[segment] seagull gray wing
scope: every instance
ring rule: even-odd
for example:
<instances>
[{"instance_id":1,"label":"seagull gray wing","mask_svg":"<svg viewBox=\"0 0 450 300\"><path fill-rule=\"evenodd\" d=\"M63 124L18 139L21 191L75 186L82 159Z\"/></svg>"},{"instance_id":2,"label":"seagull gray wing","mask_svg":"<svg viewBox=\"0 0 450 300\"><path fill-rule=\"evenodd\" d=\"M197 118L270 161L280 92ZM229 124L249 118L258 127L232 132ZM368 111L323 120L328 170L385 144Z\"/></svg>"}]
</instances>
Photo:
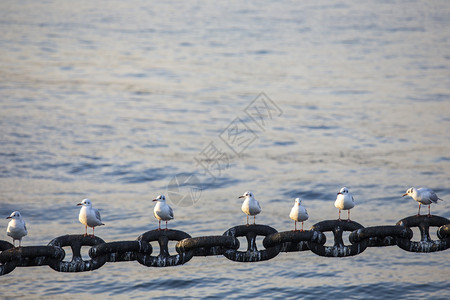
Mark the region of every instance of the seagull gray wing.
<instances>
[{"instance_id":1,"label":"seagull gray wing","mask_svg":"<svg viewBox=\"0 0 450 300\"><path fill-rule=\"evenodd\" d=\"M443 200L439 198L438 197L434 192L435 191L430 190L430 200L435 203L439 202L437 201L439 200Z\"/></svg>"},{"instance_id":2,"label":"seagull gray wing","mask_svg":"<svg viewBox=\"0 0 450 300\"><path fill-rule=\"evenodd\" d=\"M101 216L99 211L97 210L99 209L94 208L95 215L97 219L101 222Z\"/></svg>"},{"instance_id":3,"label":"seagull gray wing","mask_svg":"<svg viewBox=\"0 0 450 300\"><path fill-rule=\"evenodd\" d=\"M174 218L174 216L172 208L169 206L168 205L169 210L169 214L172 219Z\"/></svg>"}]
</instances>

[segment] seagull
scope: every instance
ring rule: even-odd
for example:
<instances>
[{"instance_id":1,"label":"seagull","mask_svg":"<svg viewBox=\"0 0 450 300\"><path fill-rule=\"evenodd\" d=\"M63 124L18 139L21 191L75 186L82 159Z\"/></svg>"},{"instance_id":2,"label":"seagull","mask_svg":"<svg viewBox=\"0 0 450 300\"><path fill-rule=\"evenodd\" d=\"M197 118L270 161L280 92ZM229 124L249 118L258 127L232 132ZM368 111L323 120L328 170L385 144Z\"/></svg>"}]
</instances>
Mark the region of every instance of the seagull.
<instances>
[{"instance_id":1,"label":"seagull","mask_svg":"<svg viewBox=\"0 0 450 300\"><path fill-rule=\"evenodd\" d=\"M255 225L256 215L260 213L262 209L259 203L254 197L253 193L249 191L247 191L241 196L238 197L241 198L245 198L241 208L244 213L247 214L247 225L249 225L248 221L248 217L249 215L254 216L254 223Z\"/></svg>"},{"instance_id":2,"label":"seagull","mask_svg":"<svg viewBox=\"0 0 450 300\"><path fill-rule=\"evenodd\" d=\"M289 217L293 220L295 221L295 230L293 231L297 231L296 225L297 221L301 221L302 223L302 227L301 231L303 231L303 222L307 220L309 217L307 211L305 207L301 205L301 201L303 201L299 198L295 198L295 203L291 210Z\"/></svg>"},{"instance_id":3,"label":"seagull","mask_svg":"<svg viewBox=\"0 0 450 300\"><path fill-rule=\"evenodd\" d=\"M10 216L5 219L11 219L8 224L7 231L7 235L13 238L13 244L15 248L15 240L19 240L19 247L21 247L21 243L22 237L26 236L27 234L27 229L25 223L25 221L23 220L19 211L13 211Z\"/></svg>"},{"instance_id":4,"label":"seagull","mask_svg":"<svg viewBox=\"0 0 450 300\"><path fill-rule=\"evenodd\" d=\"M348 210L348 217L347 221L350 221L350 209L354 207L355 206L355 202L353 196L349 193L348 188L344 187L343 186L337 194L337 197L335 203L334 202L335 207L339 209L339 216L338 220L340 221L341 220L340 216L341 210Z\"/></svg>"},{"instance_id":5,"label":"seagull","mask_svg":"<svg viewBox=\"0 0 450 300\"><path fill-rule=\"evenodd\" d=\"M421 204L428 205L428 216L431 216L430 211L430 207L431 203L437 203L439 199L440 200L442 201L442 199L438 198L434 191L428 188L421 188L417 189L413 187L412 187L407 190L405 194L403 194L403 197L408 195L413 198L413 199L419 203L419 207L417 217L418 215L419 217L420 213Z\"/></svg>"},{"instance_id":6,"label":"seagull","mask_svg":"<svg viewBox=\"0 0 450 300\"><path fill-rule=\"evenodd\" d=\"M92 207L92 203L89 199L85 199L76 205L78 206L82 206L80 210L79 217L79 221L83 224L85 225L85 232L84 236L87 236L87 228L88 226L93 228L93 232L92 237L95 237L94 232L95 227L98 226L104 225L106 224L102 223L101 218L99 211L95 208Z\"/></svg>"},{"instance_id":7,"label":"seagull","mask_svg":"<svg viewBox=\"0 0 450 300\"><path fill-rule=\"evenodd\" d=\"M174 217L173 211L171 207L166 203L166 200L164 195L159 195L158 197L152 200L152 201L157 202L154 208L154 214L155 218L159 220L159 226L158 230L161 230L160 225L162 220L166 222L166 229L164 230L168 230L167 227L167 223L168 221L173 219Z\"/></svg>"}]
</instances>

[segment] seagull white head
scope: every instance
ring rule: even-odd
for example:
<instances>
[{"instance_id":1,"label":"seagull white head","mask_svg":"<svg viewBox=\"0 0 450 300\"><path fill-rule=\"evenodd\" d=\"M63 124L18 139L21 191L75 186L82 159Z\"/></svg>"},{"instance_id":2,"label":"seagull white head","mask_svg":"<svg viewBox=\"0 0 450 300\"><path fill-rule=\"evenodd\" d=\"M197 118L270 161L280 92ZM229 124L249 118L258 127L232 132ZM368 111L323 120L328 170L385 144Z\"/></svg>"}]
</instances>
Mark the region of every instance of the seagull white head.
<instances>
[{"instance_id":1,"label":"seagull white head","mask_svg":"<svg viewBox=\"0 0 450 300\"><path fill-rule=\"evenodd\" d=\"M91 201L89 199L85 199L83 200L79 203L76 205L78 206L91 207L92 205Z\"/></svg>"},{"instance_id":2,"label":"seagull white head","mask_svg":"<svg viewBox=\"0 0 450 300\"><path fill-rule=\"evenodd\" d=\"M16 211L12 212L10 216L5 219L21 219L21 215L19 211Z\"/></svg>"},{"instance_id":3,"label":"seagull white head","mask_svg":"<svg viewBox=\"0 0 450 300\"><path fill-rule=\"evenodd\" d=\"M301 201L303 201L299 198L295 198L295 203L299 205L301 205Z\"/></svg>"},{"instance_id":4,"label":"seagull white head","mask_svg":"<svg viewBox=\"0 0 450 300\"><path fill-rule=\"evenodd\" d=\"M337 192L338 196L340 194L348 194L348 192L349 192L347 187L342 187L338 193Z\"/></svg>"},{"instance_id":5,"label":"seagull white head","mask_svg":"<svg viewBox=\"0 0 450 300\"><path fill-rule=\"evenodd\" d=\"M253 193L249 191L245 192L242 196L239 196L239 198L245 198L250 197L248 198L253 198Z\"/></svg>"},{"instance_id":6,"label":"seagull white head","mask_svg":"<svg viewBox=\"0 0 450 300\"><path fill-rule=\"evenodd\" d=\"M158 197L152 200L152 201L161 202L165 202L165 200L166 200L164 195L158 195L160 196L156 196Z\"/></svg>"},{"instance_id":7,"label":"seagull white head","mask_svg":"<svg viewBox=\"0 0 450 300\"><path fill-rule=\"evenodd\" d=\"M414 198L413 195L416 194L417 194L417 190L413 187L412 187L408 189L404 195L403 193L403 197L408 195Z\"/></svg>"}]
</instances>

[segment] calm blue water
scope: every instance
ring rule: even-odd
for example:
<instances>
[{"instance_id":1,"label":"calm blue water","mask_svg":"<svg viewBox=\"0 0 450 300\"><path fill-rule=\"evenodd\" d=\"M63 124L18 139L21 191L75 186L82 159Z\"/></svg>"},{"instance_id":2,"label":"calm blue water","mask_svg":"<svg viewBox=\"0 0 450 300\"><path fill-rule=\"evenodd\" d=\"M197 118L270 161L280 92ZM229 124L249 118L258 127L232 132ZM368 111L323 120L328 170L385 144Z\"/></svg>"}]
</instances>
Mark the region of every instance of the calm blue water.
<instances>
[{"instance_id":1,"label":"calm blue water","mask_svg":"<svg viewBox=\"0 0 450 300\"><path fill-rule=\"evenodd\" d=\"M283 231L294 228L288 215L296 197L301 196L311 218L305 222L306 229L322 220L338 218L333 204L338 190L347 185L357 201L351 217L365 226L390 225L417 212L417 202L400 196L411 186L432 187L444 201L432 206L432 213L450 219L450 53L450 4L446 1L356 1L250 2L167 1L152 3L145 1L44 1L1 1L0 10L0 216L6 217L14 210L21 211L30 230L22 245L45 245L56 236L82 233L85 227L79 223L77 203L88 196L100 210L105 225L94 232L106 241L134 240L143 232L157 228L151 200L159 194L169 195L176 218L168 226L194 236L219 235L231 227L246 222L238 196L251 189L264 209L256 221ZM110 263L91 273L61 274L47 267L19 268L1 278L1 298L151 298L346 298L450 298L450 251L427 254L409 253L395 247L371 248L352 258L322 258L309 252L281 253L270 261L248 264L232 262L223 257L195 257L183 266L160 269L145 267L136 262ZM263 119L254 114L263 103L270 104ZM4 219L0 239L8 241ZM176 190L175 180L188 182Z\"/></svg>"}]
</instances>

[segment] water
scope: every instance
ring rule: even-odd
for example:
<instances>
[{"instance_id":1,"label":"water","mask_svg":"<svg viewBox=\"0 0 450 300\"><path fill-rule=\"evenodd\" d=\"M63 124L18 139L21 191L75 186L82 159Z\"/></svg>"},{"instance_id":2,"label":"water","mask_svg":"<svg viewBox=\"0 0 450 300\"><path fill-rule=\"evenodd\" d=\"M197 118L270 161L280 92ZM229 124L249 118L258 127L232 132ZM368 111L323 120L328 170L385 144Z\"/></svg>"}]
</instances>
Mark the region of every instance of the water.
<instances>
[{"instance_id":1,"label":"water","mask_svg":"<svg viewBox=\"0 0 450 300\"><path fill-rule=\"evenodd\" d=\"M288 216L295 197L300 196L310 215L306 228L322 220L338 218L333 203L339 188L346 185L358 201L351 218L365 226L390 225L417 212L417 202L400 196L411 186L432 187L444 201L432 206L433 213L450 219L449 155L450 41L450 7L446 1L372 1L365 3L348 1L260 2L256 3L171 1L151 3L145 1L121 2L1 1L0 6L0 215L7 216L14 210L21 210L30 231L23 245L45 245L56 236L83 233L76 204L87 196L100 211L105 225L95 232L106 241L132 240L158 225L152 214L154 196L175 192L167 187L176 174L194 174L202 186L201 195L174 205L175 217L168 227L185 231L192 236L219 235L231 227L245 223L238 196L251 189L264 208L256 221L283 231L294 227ZM195 257L183 266L160 269L145 267L136 262L108 263L97 271L63 275L46 267L20 268L1 278L0 295L4 298L143 298L227 297L232 298L449 298L450 251L427 254L408 253L395 247L369 249L354 258L321 258L309 252L281 253L270 261L248 264L229 262L225 257ZM246 113L262 91L280 109L260 127ZM240 145L228 139L226 130L245 123L252 131ZM204 154L225 154L209 175L202 165L210 166ZM0 238L7 241L5 220Z\"/></svg>"}]
</instances>

